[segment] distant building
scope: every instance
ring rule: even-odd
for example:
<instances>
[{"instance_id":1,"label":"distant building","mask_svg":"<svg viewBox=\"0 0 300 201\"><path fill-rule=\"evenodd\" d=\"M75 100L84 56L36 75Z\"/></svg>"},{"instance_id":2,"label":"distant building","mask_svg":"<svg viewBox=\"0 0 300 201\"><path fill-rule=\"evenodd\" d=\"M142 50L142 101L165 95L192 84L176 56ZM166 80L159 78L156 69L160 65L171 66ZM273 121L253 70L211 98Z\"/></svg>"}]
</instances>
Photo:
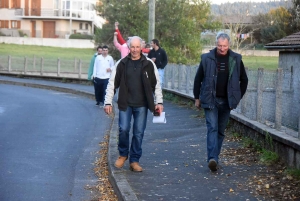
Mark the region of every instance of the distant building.
<instances>
[{"instance_id":1,"label":"distant building","mask_svg":"<svg viewBox=\"0 0 300 201\"><path fill-rule=\"evenodd\" d=\"M98 0L0 0L0 32L5 35L10 36L24 36L40 38L67 38L71 34L77 33L93 35L95 26L101 28L105 21L105 20L96 14L95 6Z\"/></svg>"}]
</instances>

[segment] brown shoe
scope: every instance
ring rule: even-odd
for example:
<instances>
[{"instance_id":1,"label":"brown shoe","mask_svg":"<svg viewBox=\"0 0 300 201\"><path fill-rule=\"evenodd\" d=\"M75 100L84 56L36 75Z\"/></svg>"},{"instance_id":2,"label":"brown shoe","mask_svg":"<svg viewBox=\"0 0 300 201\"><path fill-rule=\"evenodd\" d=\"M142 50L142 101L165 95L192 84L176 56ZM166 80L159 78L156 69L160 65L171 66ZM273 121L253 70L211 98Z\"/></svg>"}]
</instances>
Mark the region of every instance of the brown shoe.
<instances>
[{"instance_id":1,"label":"brown shoe","mask_svg":"<svg viewBox=\"0 0 300 201\"><path fill-rule=\"evenodd\" d=\"M142 172L143 170L141 166L140 166L138 162L134 162L130 164L130 170L133 171L138 172Z\"/></svg>"},{"instance_id":2,"label":"brown shoe","mask_svg":"<svg viewBox=\"0 0 300 201\"><path fill-rule=\"evenodd\" d=\"M119 157L116 161L115 163L115 167L120 168L121 168L125 165L124 164L128 157L120 156Z\"/></svg>"}]
</instances>

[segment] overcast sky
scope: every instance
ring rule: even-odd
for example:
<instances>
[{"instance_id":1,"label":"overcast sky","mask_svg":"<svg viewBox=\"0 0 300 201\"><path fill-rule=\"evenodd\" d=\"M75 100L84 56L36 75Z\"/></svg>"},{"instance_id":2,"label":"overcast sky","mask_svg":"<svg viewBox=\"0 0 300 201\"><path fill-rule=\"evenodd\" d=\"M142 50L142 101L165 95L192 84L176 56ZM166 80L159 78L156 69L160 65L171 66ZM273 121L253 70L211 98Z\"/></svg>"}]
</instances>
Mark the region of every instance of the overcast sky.
<instances>
[{"instance_id":1,"label":"overcast sky","mask_svg":"<svg viewBox=\"0 0 300 201\"><path fill-rule=\"evenodd\" d=\"M237 2L266 2L271 0L211 0L210 0L212 4L218 4L230 2L230 3ZM272 0L273 1L275 0Z\"/></svg>"}]
</instances>

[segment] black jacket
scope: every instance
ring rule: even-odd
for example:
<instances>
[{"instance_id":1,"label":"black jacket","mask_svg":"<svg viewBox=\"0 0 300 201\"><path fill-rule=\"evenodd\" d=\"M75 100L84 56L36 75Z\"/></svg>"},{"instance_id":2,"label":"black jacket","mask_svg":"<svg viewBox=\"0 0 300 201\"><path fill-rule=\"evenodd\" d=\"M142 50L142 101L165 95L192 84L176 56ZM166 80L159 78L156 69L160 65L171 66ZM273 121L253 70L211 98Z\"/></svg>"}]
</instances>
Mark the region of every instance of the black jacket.
<instances>
[{"instance_id":1,"label":"black jacket","mask_svg":"<svg viewBox=\"0 0 300 201\"><path fill-rule=\"evenodd\" d=\"M155 63L158 69L164 69L168 62L167 54L166 54L165 50L160 47L159 48L156 52L155 49L153 49L149 52L148 57L148 58L152 59L150 58L156 58Z\"/></svg>"},{"instance_id":2,"label":"black jacket","mask_svg":"<svg viewBox=\"0 0 300 201\"><path fill-rule=\"evenodd\" d=\"M127 61L132 58L130 54L129 55L120 60L116 63L115 68L112 73L107 87L105 99L105 105L112 105L112 100L116 89L119 88L118 102L118 106L120 110L125 111L128 106L127 100L128 90L126 82L127 82L126 75ZM155 108L155 104L163 103L162 92L160 85L157 81L159 77L157 69L152 61L141 54L142 72L142 81L146 96L149 110L153 112ZM155 103L154 100L154 95L155 97Z\"/></svg>"}]
</instances>

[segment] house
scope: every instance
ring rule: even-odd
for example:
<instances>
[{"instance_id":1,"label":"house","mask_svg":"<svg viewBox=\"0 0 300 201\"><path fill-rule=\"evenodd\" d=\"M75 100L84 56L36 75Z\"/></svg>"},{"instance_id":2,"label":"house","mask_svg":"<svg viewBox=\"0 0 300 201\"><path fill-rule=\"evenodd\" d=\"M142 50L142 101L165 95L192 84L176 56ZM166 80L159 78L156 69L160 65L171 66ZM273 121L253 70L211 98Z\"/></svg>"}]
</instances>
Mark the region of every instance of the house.
<instances>
[{"instance_id":1,"label":"house","mask_svg":"<svg viewBox=\"0 0 300 201\"><path fill-rule=\"evenodd\" d=\"M69 34L77 33L93 35L95 26L96 26L101 28L105 21L104 19L98 16L94 8L98 1L99 0L0 0L0 35L13 36L17 37L20 36L24 36L40 38L68 38Z\"/></svg>"},{"instance_id":2,"label":"house","mask_svg":"<svg viewBox=\"0 0 300 201\"><path fill-rule=\"evenodd\" d=\"M295 124L298 125L298 137L300 140L300 115L299 117L300 109L300 32L298 32L293 34L265 45L265 48L270 51L279 51L279 57L278 68L281 68L283 72L283 77L284 81L288 81L288 84L282 85L283 89L283 92L287 92L281 94L283 101L284 99L284 104L292 105L291 110L284 111L290 116L294 117ZM291 97L292 102L287 102L289 97Z\"/></svg>"},{"instance_id":3,"label":"house","mask_svg":"<svg viewBox=\"0 0 300 201\"><path fill-rule=\"evenodd\" d=\"M264 46L267 50L272 51L279 51L279 64L278 68L282 68L285 71L293 72L294 73L298 71L299 79L300 75L300 32L298 32L283 38L267 44Z\"/></svg>"}]
</instances>

